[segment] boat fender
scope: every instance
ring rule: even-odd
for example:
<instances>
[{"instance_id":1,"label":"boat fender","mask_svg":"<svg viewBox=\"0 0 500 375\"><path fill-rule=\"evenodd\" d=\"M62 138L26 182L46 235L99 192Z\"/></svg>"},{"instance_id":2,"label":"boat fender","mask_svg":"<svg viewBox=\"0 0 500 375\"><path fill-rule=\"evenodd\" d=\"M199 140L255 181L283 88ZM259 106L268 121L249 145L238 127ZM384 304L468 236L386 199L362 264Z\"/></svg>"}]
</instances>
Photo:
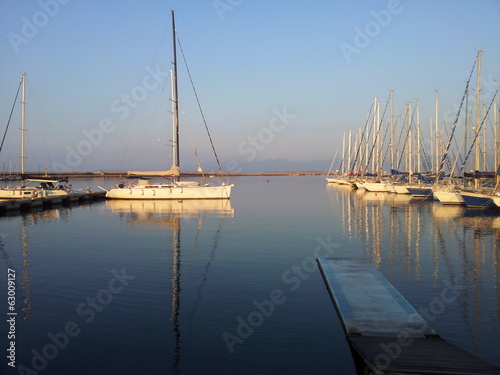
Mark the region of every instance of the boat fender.
<instances>
[{"instance_id":1,"label":"boat fender","mask_svg":"<svg viewBox=\"0 0 500 375\"><path fill-rule=\"evenodd\" d=\"M153 188L153 196L157 195L155 194L155 190Z\"/></svg>"},{"instance_id":2,"label":"boat fender","mask_svg":"<svg viewBox=\"0 0 500 375\"><path fill-rule=\"evenodd\" d=\"M145 190L141 189L141 195L144 195L144 191Z\"/></svg>"},{"instance_id":3,"label":"boat fender","mask_svg":"<svg viewBox=\"0 0 500 375\"><path fill-rule=\"evenodd\" d=\"M34 189L32 193L32 194L31 198L34 199L36 199L38 196L38 190L36 189Z\"/></svg>"}]
</instances>

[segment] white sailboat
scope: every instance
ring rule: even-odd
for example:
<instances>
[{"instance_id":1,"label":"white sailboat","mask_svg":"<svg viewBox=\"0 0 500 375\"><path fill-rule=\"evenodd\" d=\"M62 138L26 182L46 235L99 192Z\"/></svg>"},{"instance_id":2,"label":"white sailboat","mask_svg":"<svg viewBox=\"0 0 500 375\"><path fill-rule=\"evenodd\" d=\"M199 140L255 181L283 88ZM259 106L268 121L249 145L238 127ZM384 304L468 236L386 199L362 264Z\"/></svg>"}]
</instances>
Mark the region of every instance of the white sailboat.
<instances>
[{"instance_id":1,"label":"white sailboat","mask_svg":"<svg viewBox=\"0 0 500 375\"><path fill-rule=\"evenodd\" d=\"M174 11L172 10L173 57L174 68L171 72L172 92L172 124L173 128L172 141L173 154L172 167L167 171L129 172L127 174L141 176L136 184L121 184L107 191L106 197L114 199L173 199L177 200L190 199L230 199L231 188L235 185L222 184L217 186L213 186L207 183L202 184L192 181L180 181L179 142L178 99L177 75L176 40L176 35L174 15ZM171 180L166 183L153 183L145 176L170 176Z\"/></svg>"},{"instance_id":2,"label":"white sailboat","mask_svg":"<svg viewBox=\"0 0 500 375\"><path fill-rule=\"evenodd\" d=\"M22 93L21 100L21 174L22 180L20 185L13 187L4 187L0 188L0 199L30 199L67 196L71 191L71 185L67 185L68 180L38 179L27 179L25 173L25 103L26 73L22 73L21 82Z\"/></svg>"}]
</instances>

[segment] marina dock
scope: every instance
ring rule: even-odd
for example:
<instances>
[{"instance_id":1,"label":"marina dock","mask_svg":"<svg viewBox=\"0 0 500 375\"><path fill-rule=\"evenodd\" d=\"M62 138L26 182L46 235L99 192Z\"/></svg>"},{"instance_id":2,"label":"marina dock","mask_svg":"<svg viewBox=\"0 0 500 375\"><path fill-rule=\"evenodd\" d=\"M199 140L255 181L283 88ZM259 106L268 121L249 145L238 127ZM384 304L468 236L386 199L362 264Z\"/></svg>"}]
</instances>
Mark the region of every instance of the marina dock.
<instances>
[{"instance_id":1,"label":"marina dock","mask_svg":"<svg viewBox=\"0 0 500 375\"><path fill-rule=\"evenodd\" d=\"M30 211L30 210L47 208L59 205L89 202L105 198L106 191L101 191L97 192L91 192L73 193L66 196L60 196L29 199L10 199L0 200L0 214L10 214L23 211Z\"/></svg>"},{"instance_id":2,"label":"marina dock","mask_svg":"<svg viewBox=\"0 0 500 375\"><path fill-rule=\"evenodd\" d=\"M324 281L345 331L346 337L355 358L360 359L374 374L381 375L412 374L453 374L457 375L478 374L500 374L500 369L472 354L445 341L431 328L429 324L376 268L362 259L330 258L328 259L317 259Z\"/></svg>"}]
</instances>

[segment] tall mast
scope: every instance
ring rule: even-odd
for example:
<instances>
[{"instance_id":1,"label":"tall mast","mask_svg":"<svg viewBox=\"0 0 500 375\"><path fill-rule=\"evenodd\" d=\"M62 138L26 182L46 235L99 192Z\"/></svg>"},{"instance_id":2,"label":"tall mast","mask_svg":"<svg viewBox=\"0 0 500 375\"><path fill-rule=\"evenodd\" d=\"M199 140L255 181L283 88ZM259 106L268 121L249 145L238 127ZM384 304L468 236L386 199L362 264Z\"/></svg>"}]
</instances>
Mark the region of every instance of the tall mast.
<instances>
[{"instance_id":1,"label":"tall mast","mask_svg":"<svg viewBox=\"0 0 500 375\"><path fill-rule=\"evenodd\" d=\"M480 98L480 86L481 64L481 60L482 50L479 50L477 56L478 65L477 74L476 98L476 108L475 131L475 136L476 140L475 145L475 170L478 171L480 170L480 148L478 142L480 142L479 139L480 114L481 113ZM479 189L479 179L475 179L475 187Z\"/></svg>"},{"instance_id":2,"label":"tall mast","mask_svg":"<svg viewBox=\"0 0 500 375\"><path fill-rule=\"evenodd\" d=\"M394 141L395 143L394 134L394 119L393 100L394 92L392 89L390 92L390 145L390 168L391 170L395 168L394 163L395 154L394 151Z\"/></svg>"},{"instance_id":3,"label":"tall mast","mask_svg":"<svg viewBox=\"0 0 500 375\"><path fill-rule=\"evenodd\" d=\"M352 139L351 130L349 130L348 143L348 159L347 167L344 172L349 173L350 173L349 169L348 169L351 164L351 147Z\"/></svg>"},{"instance_id":4,"label":"tall mast","mask_svg":"<svg viewBox=\"0 0 500 375\"><path fill-rule=\"evenodd\" d=\"M26 73L22 73L22 88L21 111L21 174L24 175L25 171L25 89L26 77Z\"/></svg>"},{"instance_id":5,"label":"tall mast","mask_svg":"<svg viewBox=\"0 0 500 375\"><path fill-rule=\"evenodd\" d=\"M380 102L377 102L377 146L376 150L377 154L376 167L377 178L380 179L382 176L381 155L382 146L381 139L381 135L382 127L380 121Z\"/></svg>"},{"instance_id":6,"label":"tall mast","mask_svg":"<svg viewBox=\"0 0 500 375\"><path fill-rule=\"evenodd\" d=\"M377 120L377 97L374 98L373 111L373 125L372 129L373 133L372 138L372 149L373 151L370 156L372 157L371 162L372 166L371 169L371 173L375 173L377 167L376 162L374 155L375 153L376 155L377 147L376 149L377 141L377 125L378 127Z\"/></svg>"},{"instance_id":7,"label":"tall mast","mask_svg":"<svg viewBox=\"0 0 500 375\"><path fill-rule=\"evenodd\" d=\"M417 124L417 173L421 174L420 173L422 172L421 167L421 138L420 130L421 132L420 125L420 100L418 99L416 100Z\"/></svg>"},{"instance_id":8,"label":"tall mast","mask_svg":"<svg viewBox=\"0 0 500 375\"><path fill-rule=\"evenodd\" d=\"M173 114L175 122L174 125L174 129L175 139L173 140L175 147L175 153L174 162L176 167L180 166L179 140L179 132L178 109L178 96L177 73L177 68L176 45L176 34L175 25L174 12L175 11L171 10L172 20L172 25L173 47L173 56L174 60L173 63L174 67L173 88L173 96L172 100L174 104L174 109Z\"/></svg>"},{"instance_id":9,"label":"tall mast","mask_svg":"<svg viewBox=\"0 0 500 375\"><path fill-rule=\"evenodd\" d=\"M437 174L439 171L439 163L440 165L439 158L440 158L439 151L439 135L438 137L439 129L438 106L439 94L439 93L437 89L435 92L435 164L436 168L435 170Z\"/></svg>"},{"instance_id":10,"label":"tall mast","mask_svg":"<svg viewBox=\"0 0 500 375\"><path fill-rule=\"evenodd\" d=\"M486 136L487 136L486 132L486 128L484 125L483 134L483 150L482 154L483 164L483 170L486 171L488 170L487 156L486 149ZM483 104L483 119L486 119L487 111L488 113L486 104Z\"/></svg>"},{"instance_id":11,"label":"tall mast","mask_svg":"<svg viewBox=\"0 0 500 375\"><path fill-rule=\"evenodd\" d=\"M499 127L500 123L498 117L498 113L497 98L495 98L493 103L494 109L494 120L493 120L495 132L496 132L495 137L495 160L496 182L496 186L495 190L498 190L500 179L499 173L498 173L500 166L500 129Z\"/></svg>"},{"instance_id":12,"label":"tall mast","mask_svg":"<svg viewBox=\"0 0 500 375\"><path fill-rule=\"evenodd\" d=\"M174 89L174 75L173 70L169 70L170 75L171 89L171 95L170 93L171 101L172 123L172 168L176 169L174 168L179 165L178 164L176 151L177 147L177 139L176 124L175 107L174 94L175 96Z\"/></svg>"}]
</instances>

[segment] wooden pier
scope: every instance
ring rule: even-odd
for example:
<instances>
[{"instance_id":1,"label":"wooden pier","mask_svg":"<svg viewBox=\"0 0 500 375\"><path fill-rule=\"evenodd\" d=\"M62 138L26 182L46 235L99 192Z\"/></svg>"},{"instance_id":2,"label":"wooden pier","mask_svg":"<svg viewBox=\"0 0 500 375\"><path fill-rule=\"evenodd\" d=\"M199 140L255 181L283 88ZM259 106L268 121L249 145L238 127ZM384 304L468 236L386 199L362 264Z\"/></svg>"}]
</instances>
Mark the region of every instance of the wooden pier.
<instances>
[{"instance_id":1,"label":"wooden pier","mask_svg":"<svg viewBox=\"0 0 500 375\"><path fill-rule=\"evenodd\" d=\"M95 200L104 199L106 192L104 191L100 191L98 192L91 192L73 193L66 196L60 196L29 199L10 199L0 200L0 215L5 214L11 214L38 209L50 208L58 205L62 205L76 203L90 202Z\"/></svg>"},{"instance_id":2,"label":"wooden pier","mask_svg":"<svg viewBox=\"0 0 500 375\"><path fill-rule=\"evenodd\" d=\"M459 375L500 374L500 369L474 355L447 342L438 335L425 320L384 277L379 271L366 261L358 259L335 258L335 259L317 259L324 280L346 334L346 338L355 357L360 358L369 369L371 374L384 375L409 374L436 374ZM358 372L369 374L365 370L358 369Z\"/></svg>"}]
</instances>

